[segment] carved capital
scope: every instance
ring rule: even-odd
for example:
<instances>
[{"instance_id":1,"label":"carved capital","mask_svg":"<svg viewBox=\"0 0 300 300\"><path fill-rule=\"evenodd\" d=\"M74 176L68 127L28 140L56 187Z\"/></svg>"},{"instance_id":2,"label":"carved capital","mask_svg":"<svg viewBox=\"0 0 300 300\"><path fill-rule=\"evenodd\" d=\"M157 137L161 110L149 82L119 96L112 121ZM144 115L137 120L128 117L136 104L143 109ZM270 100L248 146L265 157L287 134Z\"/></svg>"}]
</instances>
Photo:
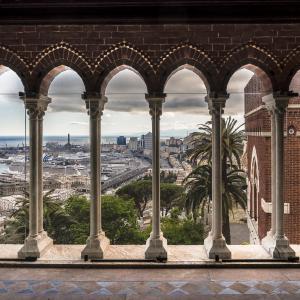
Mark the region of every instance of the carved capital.
<instances>
[{"instance_id":1,"label":"carved capital","mask_svg":"<svg viewBox=\"0 0 300 300\"><path fill-rule=\"evenodd\" d=\"M228 94L220 96L221 95L216 98L209 96L206 97L205 100L208 104L209 112L211 115L216 115L221 116L224 112L224 108L227 100L229 96Z\"/></svg>"},{"instance_id":2,"label":"carved capital","mask_svg":"<svg viewBox=\"0 0 300 300\"><path fill-rule=\"evenodd\" d=\"M100 98L91 98L85 99L86 105L86 107L91 118L99 118L101 117L103 113L104 107L107 101L107 99L106 97L102 97Z\"/></svg>"},{"instance_id":3,"label":"carved capital","mask_svg":"<svg viewBox=\"0 0 300 300\"><path fill-rule=\"evenodd\" d=\"M27 110L27 115L28 113L30 120L35 119L42 120L49 103L51 103L51 98L47 97L33 98L29 98L23 97L24 102Z\"/></svg>"},{"instance_id":4,"label":"carved capital","mask_svg":"<svg viewBox=\"0 0 300 300\"><path fill-rule=\"evenodd\" d=\"M160 117L162 114L162 105L165 101L166 94L156 95L151 95L147 94L146 97L147 102L148 100L149 106L149 112L152 117Z\"/></svg>"}]
</instances>

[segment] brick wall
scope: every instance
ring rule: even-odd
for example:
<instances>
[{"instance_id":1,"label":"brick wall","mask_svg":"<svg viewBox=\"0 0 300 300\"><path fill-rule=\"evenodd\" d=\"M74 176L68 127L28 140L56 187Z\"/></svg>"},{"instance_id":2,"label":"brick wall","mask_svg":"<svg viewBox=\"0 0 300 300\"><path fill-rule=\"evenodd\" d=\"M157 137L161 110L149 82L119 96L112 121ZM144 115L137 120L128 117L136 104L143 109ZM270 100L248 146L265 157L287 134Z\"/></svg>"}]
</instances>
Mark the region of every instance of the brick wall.
<instances>
[{"instance_id":1,"label":"brick wall","mask_svg":"<svg viewBox=\"0 0 300 300\"><path fill-rule=\"evenodd\" d=\"M300 107L298 108L288 108L285 117L285 131L292 125L296 131L295 135L287 135L284 140L285 153L284 156L285 164L284 201L290 204L290 214L284 214L284 220L285 232L291 243L300 243L300 235L299 231L294 229L300 227L300 207L299 203L300 187L299 183L300 179L300 157L299 153L300 145ZM258 200L262 198L267 202L271 201L271 138L263 136L253 136L249 135L247 142L248 168L248 175L250 178L251 166L251 161L253 149L255 147L257 155L259 174L259 193ZM270 133L271 129L270 118L266 109L260 109L260 110L246 117L245 122L246 132L255 133ZM254 75L244 90L249 94L245 94L245 106L248 112L258 107L262 104L261 98L256 94L262 86L258 83L259 79ZM261 207L261 203L259 203L258 231L260 239L264 237L271 226L271 215L264 212ZM293 81L293 89L297 91L297 85L300 81L298 75ZM300 98L292 98L289 104L300 104Z\"/></svg>"},{"instance_id":2,"label":"brick wall","mask_svg":"<svg viewBox=\"0 0 300 300\"><path fill-rule=\"evenodd\" d=\"M300 28L299 24L235 24L183 25L178 24L156 25L119 25L27 25L0 25L0 36L1 44L9 46L10 48L28 59L32 59L41 51L45 48L53 44L63 41L71 44L79 50L86 53L88 57L94 58L101 54L101 52L109 47L125 40L135 45L146 52L153 58L159 58L165 51L169 50L171 46L175 46L183 42L188 42L198 45L210 55L216 62L226 55L228 51L244 43L252 41L268 49L280 58L286 55L300 44Z\"/></svg>"},{"instance_id":3,"label":"brick wall","mask_svg":"<svg viewBox=\"0 0 300 300\"><path fill-rule=\"evenodd\" d=\"M21 73L25 77L36 76L44 76L43 71L49 72L49 66L56 67L59 62L73 68L78 72L81 66L85 68L81 76L91 77L83 81L88 85L93 75L85 75L89 69L94 75L98 65L102 65L97 72L101 74L111 64L116 67L125 62L134 67L142 65L139 70L149 89L158 92L162 92L164 82L172 70L185 63L201 70L212 91L224 92L228 82L233 72L243 65L251 64L262 70L267 76L272 84L268 90L287 90L290 82L300 63L299 47L300 43L300 24L195 24L125 25L112 24L108 25L0 25L0 45L6 49L0 56L0 63L9 62L18 69L21 63L16 63L17 58L26 63ZM61 53L57 50L63 41L65 49ZM11 59L7 51L19 56ZM123 42L122 50L117 50ZM38 63L44 58L42 65ZM32 89L36 87L27 87Z\"/></svg>"}]
</instances>

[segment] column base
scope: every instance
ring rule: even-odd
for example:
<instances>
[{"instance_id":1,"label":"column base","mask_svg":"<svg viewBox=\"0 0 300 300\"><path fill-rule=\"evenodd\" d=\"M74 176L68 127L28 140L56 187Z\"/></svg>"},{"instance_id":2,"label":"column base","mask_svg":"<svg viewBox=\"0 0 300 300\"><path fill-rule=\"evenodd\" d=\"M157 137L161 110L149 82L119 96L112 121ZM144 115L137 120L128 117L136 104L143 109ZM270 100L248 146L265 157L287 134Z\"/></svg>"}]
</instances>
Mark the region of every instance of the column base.
<instances>
[{"instance_id":1,"label":"column base","mask_svg":"<svg viewBox=\"0 0 300 300\"><path fill-rule=\"evenodd\" d=\"M81 258L84 259L87 255L88 259L103 259L105 250L109 246L110 242L108 238L106 237L104 232L103 232L98 235L98 237L90 237L87 239L87 243L85 247L81 253Z\"/></svg>"},{"instance_id":2,"label":"column base","mask_svg":"<svg viewBox=\"0 0 300 300\"><path fill-rule=\"evenodd\" d=\"M204 241L204 247L206 251L209 258L210 259L216 259L216 256L220 257L218 258L221 259L231 259L231 253L226 244L224 237L223 237L219 239L214 239L211 232L210 232L208 236Z\"/></svg>"},{"instance_id":3,"label":"column base","mask_svg":"<svg viewBox=\"0 0 300 300\"><path fill-rule=\"evenodd\" d=\"M19 250L18 254L18 258L22 259L31 258L39 258L43 256L53 245L53 241L49 236L48 238L47 232L44 231L44 232L40 234L36 237L32 237L30 236L25 239L24 246Z\"/></svg>"},{"instance_id":4,"label":"column base","mask_svg":"<svg viewBox=\"0 0 300 300\"><path fill-rule=\"evenodd\" d=\"M167 255L168 257L167 250L167 240L163 237L162 233L159 239L155 239L150 236L147 240L146 244L145 259L163 260L167 260Z\"/></svg>"},{"instance_id":5,"label":"column base","mask_svg":"<svg viewBox=\"0 0 300 300\"><path fill-rule=\"evenodd\" d=\"M289 241L286 237L277 239L268 232L267 236L262 240L262 245L270 255L274 258L287 260L287 259L295 257L296 255L295 251L290 247Z\"/></svg>"}]
</instances>

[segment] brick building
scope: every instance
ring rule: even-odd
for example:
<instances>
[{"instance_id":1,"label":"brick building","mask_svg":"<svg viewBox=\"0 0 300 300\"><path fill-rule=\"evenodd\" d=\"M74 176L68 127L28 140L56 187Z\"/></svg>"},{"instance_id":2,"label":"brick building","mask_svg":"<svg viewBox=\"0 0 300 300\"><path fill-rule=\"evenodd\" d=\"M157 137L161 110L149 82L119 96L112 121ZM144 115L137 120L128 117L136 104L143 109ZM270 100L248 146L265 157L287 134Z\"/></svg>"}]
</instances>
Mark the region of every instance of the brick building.
<instances>
[{"instance_id":1,"label":"brick building","mask_svg":"<svg viewBox=\"0 0 300 300\"><path fill-rule=\"evenodd\" d=\"M259 244L271 228L272 201L271 180L271 121L270 114L263 100L262 82L255 74L245 88L245 129L247 136L247 158L248 184L248 226L251 233L251 243ZM285 233L291 243L300 244L300 234L298 230L294 230L300 226L300 215L299 198L300 190L299 186L300 172L300 161L299 157L300 143L300 118L300 98L296 97L290 100L284 116L284 160L285 164L284 169L285 176L284 185L284 210L285 214L284 219ZM299 74L297 73L290 85L291 90L299 92L300 88Z\"/></svg>"}]
</instances>

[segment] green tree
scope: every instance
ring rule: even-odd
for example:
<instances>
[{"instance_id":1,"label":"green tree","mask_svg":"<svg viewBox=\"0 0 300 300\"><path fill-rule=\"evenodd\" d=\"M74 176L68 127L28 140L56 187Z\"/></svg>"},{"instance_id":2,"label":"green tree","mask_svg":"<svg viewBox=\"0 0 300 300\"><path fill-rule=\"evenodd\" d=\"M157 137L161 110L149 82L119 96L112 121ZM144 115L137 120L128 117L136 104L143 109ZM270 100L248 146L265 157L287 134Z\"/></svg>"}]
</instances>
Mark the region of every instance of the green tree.
<instances>
[{"instance_id":1,"label":"green tree","mask_svg":"<svg viewBox=\"0 0 300 300\"><path fill-rule=\"evenodd\" d=\"M70 243L77 244L85 244L88 236L89 236L90 212L90 203L86 197L77 195L73 195L66 200L64 207L66 212L74 219L75 223L70 226L70 234L69 232Z\"/></svg>"},{"instance_id":2,"label":"green tree","mask_svg":"<svg viewBox=\"0 0 300 300\"><path fill-rule=\"evenodd\" d=\"M184 188L181 186L176 185L172 183L163 183L162 182L160 192L161 190L161 212L163 216L166 216L172 208L177 207L181 209L182 210L184 206L184 200L185 202L184 193Z\"/></svg>"},{"instance_id":3,"label":"green tree","mask_svg":"<svg viewBox=\"0 0 300 300\"><path fill-rule=\"evenodd\" d=\"M102 227L106 235L110 240L111 244L142 244L145 242L145 238L138 225L137 220L138 218L136 209L133 200L125 200L116 196L102 196ZM89 217L90 207L90 203L86 197L82 196L72 196L67 201L65 207L66 211L73 217L76 223L70 226L70 238L74 244L84 244L89 234L89 225L90 221Z\"/></svg>"},{"instance_id":4,"label":"green tree","mask_svg":"<svg viewBox=\"0 0 300 300\"><path fill-rule=\"evenodd\" d=\"M221 155L222 165L226 171L226 166L228 163L235 166L236 165L241 169L241 163L240 159L243 153L244 142L246 138L244 130L241 129L242 125L237 126L237 120L230 117L226 119L227 120L222 119L222 151ZM212 154L212 132L211 121L199 126L199 132L192 133L192 139L191 143L192 149L188 150L187 154L193 163L200 165L204 163L211 162Z\"/></svg>"},{"instance_id":5,"label":"green tree","mask_svg":"<svg viewBox=\"0 0 300 300\"><path fill-rule=\"evenodd\" d=\"M152 182L149 180L139 180L130 183L117 190L116 194L120 197L127 199L133 199L135 206L138 211L139 217L142 217L145 209L148 202L151 198L152 192Z\"/></svg>"},{"instance_id":6,"label":"green tree","mask_svg":"<svg viewBox=\"0 0 300 300\"><path fill-rule=\"evenodd\" d=\"M222 118L222 150L221 155L222 173L223 229L223 233L227 243L231 244L229 217L229 213L233 206L233 203L239 203L241 207L245 209L247 200L246 191L246 174L241 168L241 163L240 158L243 152L245 138L245 134L241 127L243 125L237 126L237 121L229 117L226 121ZM211 188L212 184L211 179L212 138L212 134L211 121L199 127L200 132L194 133L192 137L192 143L193 149L188 151L188 155L192 162L198 166L185 180L187 188L187 201L186 205L190 210L194 211L199 207L203 207L211 201ZM207 182L207 188L204 187ZM204 176L211 175L207 178Z\"/></svg>"},{"instance_id":7,"label":"green tree","mask_svg":"<svg viewBox=\"0 0 300 300\"><path fill-rule=\"evenodd\" d=\"M203 239L204 233L203 224L194 220L191 218L180 218L180 210L175 208L171 211L171 216L169 217L162 218L162 231L164 232L164 236L167 240L169 245L178 245L183 244L188 245L199 244L203 244Z\"/></svg>"},{"instance_id":8,"label":"green tree","mask_svg":"<svg viewBox=\"0 0 300 300\"><path fill-rule=\"evenodd\" d=\"M102 196L102 220L103 228L107 236L110 240L111 244L144 244L146 239L145 234L141 231L137 222L138 217L134 202L130 199L131 200L125 200L119 197L115 196Z\"/></svg>"}]
</instances>

